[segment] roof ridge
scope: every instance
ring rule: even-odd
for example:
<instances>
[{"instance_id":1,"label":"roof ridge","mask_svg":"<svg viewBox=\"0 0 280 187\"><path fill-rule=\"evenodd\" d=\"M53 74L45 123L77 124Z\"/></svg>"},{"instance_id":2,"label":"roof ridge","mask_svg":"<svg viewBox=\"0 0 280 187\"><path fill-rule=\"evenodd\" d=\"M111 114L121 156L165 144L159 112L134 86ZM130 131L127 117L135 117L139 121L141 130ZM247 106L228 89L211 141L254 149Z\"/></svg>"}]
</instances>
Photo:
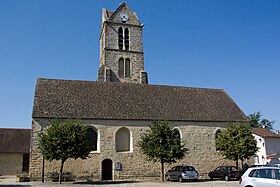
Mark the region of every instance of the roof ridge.
<instances>
[{"instance_id":1,"label":"roof ridge","mask_svg":"<svg viewBox=\"0 0 280 187\"><path fill-rule=\"evenodd\" d=\"M68 82L73 81L83 81L92 82L96 82L98 81L91 80L87 80L79 79L81 80L77 79L78 80L68 79L54 78L37 78L37 80L48 80L52 81L50 80L57 81L63 81L67 82L70 81Z\"/></svg>"},{"instance_id":2,"label":"roof ridge","mask_svg":"<svg viewBox=\"0 0 280 187\"><path fill-rule=\"evenodd\" d=\"M160 87L177 88L194 89L209 90L224 91L224 92L226 91L222 88L214 88L198 87L184 86L176 85L172 85L154 84L149 84L131 83L127 83L109 82L102 82L91 80L81 80L65 79L47 78L37 78L37 80L48 80L53 81L70 82L88 82L102 84L120 85L136 85L147 86Z\"/></svg>"},{"instance_id":3,"label":"roof ridge","mask_svg":"<svg viewBox=\"0 0 280 187\"><path fill-rule=\"evenodd\" d=\"M0 128L1 131L1 129L6 130L31 130L31 128Z\"/></svg>"}]
</instances>

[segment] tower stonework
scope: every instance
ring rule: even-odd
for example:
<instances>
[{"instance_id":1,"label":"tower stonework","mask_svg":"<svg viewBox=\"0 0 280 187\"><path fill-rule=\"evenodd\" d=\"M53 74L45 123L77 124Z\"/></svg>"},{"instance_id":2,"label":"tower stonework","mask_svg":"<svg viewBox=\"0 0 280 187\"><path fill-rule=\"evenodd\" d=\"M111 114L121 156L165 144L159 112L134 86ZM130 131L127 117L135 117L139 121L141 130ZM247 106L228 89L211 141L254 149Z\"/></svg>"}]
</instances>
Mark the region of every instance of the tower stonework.
<instances>
[{"instance_id":1,"label":"tower stonework","mask_svg":"<svg viewBox=\"0 0 280 187\"><path fill-rule=\"evenodd\" d=\"M105 9L102 9L102 20L100 36L100 66L98 72L98 81L107 82L137 83L148 83L148 79L147 74L144 69L143 35L142 34L143 26L138 19L137 15L130 10L126 3L122 3L115 11L109 11Z\"/></svg>"}]
</instances>

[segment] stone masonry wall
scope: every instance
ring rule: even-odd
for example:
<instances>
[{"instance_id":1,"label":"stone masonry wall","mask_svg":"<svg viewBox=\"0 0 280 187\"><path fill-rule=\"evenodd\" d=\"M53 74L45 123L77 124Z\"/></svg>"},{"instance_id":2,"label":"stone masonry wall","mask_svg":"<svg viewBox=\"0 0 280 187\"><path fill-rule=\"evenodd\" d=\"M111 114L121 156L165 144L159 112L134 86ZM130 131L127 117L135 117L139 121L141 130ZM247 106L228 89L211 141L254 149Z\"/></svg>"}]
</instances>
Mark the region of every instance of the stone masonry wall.
<instances>
[{"instance_id":1,"label":"stone masonry wall","mask_svg":"<svg viewBox=\"0 0 280 187\"><path fill-rule=\"evenodd\" d=\"M137 53L126 52L118 51L107 50L105 53L105 61L106 67L110 67L110 68L114 74L115 72L116 77L122 82L129 83L141 83L140 81L140 77L141 73L144 69L144 65L143 63L144 59L143 54ZM120 58L124 58L125 59L129 58L130 60L131 65L130 66L130 73L131 73L130 77L126 78L119 78L118 71L118 62Z\"/></svg>"},{"instance_id":2,"label":"stone masonry wall","mask_svg":"<svg viewBox=\"0 0 280 187\"><path fill-rule=\"evenodd\" d=\"M69 160L65 162L64 170L72 172L77 178L90 178L94 180L102 180L101 162L105 159L111 159L113 163L113 180L124 179L152 179L160 177L160 164L147 161L145 155L143 155L137 145L140 139L141 134L147 130L151 122L147 121L134 121L86 120L85 122L95 127L98 131L100 140L99 145L99 152L90 153L90 158L83 160ZM185 147L189 149L189 151L185 158L179 161L175 164L170 165L166 164L165 170L169 169L173 166L179 164L184 164L193 165L201 173L209 171L220 165L230 164L234 164L233 162L222 159L220 152L216 152L215 141L215 133L217 129L225 128L226 123L186 122L177 122L172 124L177 128L178 128L182 136L182 141L185 143ZM129 129L132 134L133 148L132 152L115 152L115 134L120 127L125 127ZM30 168L30 176L32 180L37 180L41 177L42 157L36 147L37 143L36 137L33 138ZM45 162L45 176L48 172L55 171L59 171L60 163L59 161ZM40 125L46 126L49 122L43 119L36 119L33 123L33 135L36 136L38 129L41 129ZM116 171L114 167L116 162L122 163L122 171Z\"/></svg>"},{"instance_id":3,"label":"stone masonry wall","mask_svg":"<svg viewBox=\"0 0 280 187\"><path fill-rule=\"evenodd\" d=\"M119 23L107 22L109 23L104 23L105 25L101 35L100 42L100 66L104 65L107 68L111 69L113 73L111 82L115 82L136 83L141 83L141 77L140 79L141 74L144 70L144 57L143 48L142 31L142 27L138 25L125 24ZM129 50L119 50L118 41L118 30L120 27L129 29ZM118 71L119 66L118 64L120 58L126 59L130 59L130 72L131 76L127 78L119 78Z\"/></svg>"}]
</instances>

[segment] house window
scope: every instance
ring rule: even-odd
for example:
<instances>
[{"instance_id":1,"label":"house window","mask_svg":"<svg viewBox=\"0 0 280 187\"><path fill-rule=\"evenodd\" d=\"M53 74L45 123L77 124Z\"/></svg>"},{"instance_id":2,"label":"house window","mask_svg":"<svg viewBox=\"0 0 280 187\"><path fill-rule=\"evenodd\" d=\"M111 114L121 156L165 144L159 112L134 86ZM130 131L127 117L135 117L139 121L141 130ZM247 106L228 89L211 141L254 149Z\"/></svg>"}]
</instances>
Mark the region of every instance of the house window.
<instances>
[{"instance_id":1,"label":"house window","mask_svg":"<svg viewBox=\"0 0 280 187\"><path fill-rule=\"evenodd\" d=\"M125 50L129 50L129 32L128 28L125 28Z\"/></svg>"},{"instance_id":2,"label":"house window","mask_svg":"<svg viewBox=\"0 0 280 187\"><path fill-rule=\"evenodd\" d=\"M97 151L98 135L97 131L96 130L96 129L90 127L90 128L87 129L88 137L91 148L91 151Z\"/></svg>"},{"instance_id":3,"label":"house window","mask_svg":"<svg viewBox=\"0 0 280 187\"><path fill-rule=\"evenodd\" d=\"M116 133L115 136L115 140L116 152L126 152L131 151L131 134L129 130L130 129L128 129L124 127L120 128Z\"/></svg>"},{"instance_id":4,"label":"house window","mask_svg":"<svg viewBox=\"0 0 280 187\"><path fill-rule=\"evenodd\" d=\"M123 30L121 26L118 30L118 41L119 49L122 50L123 50L123 41L124 39L123 34Z\"/></svg>"},{"instance_id":5,"label":"house window","mask_svg":"<svg viewBox=\"0 0 280 187\"><path fill-rule=\"evenodd\" d=\"M118 69L119 77L122 78L126 78L130 77L130 59L125 59L125 60L122 58L120 58L119 61Z\"/></svg>"}]
</instances>

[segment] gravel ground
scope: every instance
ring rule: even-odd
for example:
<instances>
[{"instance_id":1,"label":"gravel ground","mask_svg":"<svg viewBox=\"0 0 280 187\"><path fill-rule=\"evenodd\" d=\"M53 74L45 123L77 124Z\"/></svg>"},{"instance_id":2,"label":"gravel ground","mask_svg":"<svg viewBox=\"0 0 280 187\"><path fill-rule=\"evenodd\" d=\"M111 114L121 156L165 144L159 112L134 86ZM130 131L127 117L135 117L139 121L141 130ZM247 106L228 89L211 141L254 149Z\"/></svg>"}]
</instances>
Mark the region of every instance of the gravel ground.
<instances>
[{"instance_id":1,"label":"gravel ground","mask_svg":"<svg viewBox=\"0 0 280 187\"><path fill-rule=\"evenodd\" d=\"M223 181L219 180L211 181L203 180L196 182L185 182L181 183L177 182L163 182L165 183L157 182L141 182L133 181L135 182L122 181L102 182L98 182L88 183L82 182L78 183L68 182L62 183L60 186L58 183L50 182L43 183L39 182L19 182L21 183L16 182L16 180L15 176L0 176L0 187L68 187L66 186L74 187L99 187L97 186L106 187L170 187L185 187L183 186L190 187L237 187L238 183L238 181Z\"/></svg>"}]
</instances>

